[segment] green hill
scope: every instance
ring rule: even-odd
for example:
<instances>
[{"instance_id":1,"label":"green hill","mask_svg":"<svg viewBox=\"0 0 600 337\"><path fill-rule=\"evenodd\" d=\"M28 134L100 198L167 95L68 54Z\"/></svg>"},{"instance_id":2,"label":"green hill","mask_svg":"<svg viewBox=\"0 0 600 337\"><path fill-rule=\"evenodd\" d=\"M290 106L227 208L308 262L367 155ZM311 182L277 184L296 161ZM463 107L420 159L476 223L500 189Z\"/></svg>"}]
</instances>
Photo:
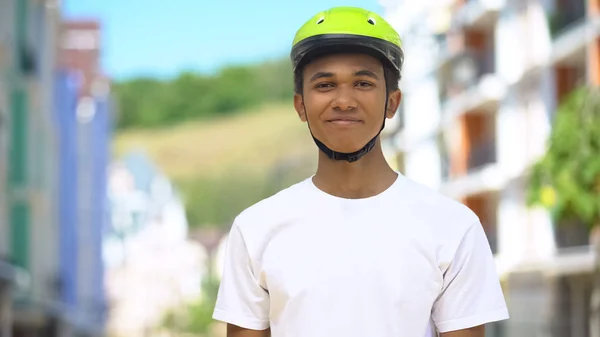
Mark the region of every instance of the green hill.
<instances>
[{"instance_id":1,"label":"green hill","mask_svg":"<svg viewBox=\"0 0 600 337\"><path fill-rule=\"evenodd\" d=\"M316 149L305 124L301 122L291 104L267 105L244 113L239 113L212 120L192 121L179 125L161 129L128 129L117 133L114 142L114 154L119 156L132 150L143 149L164 172L175 180L193 179L200 176L218 176L233 171L242 171L251 174L268 175L268 172L278 164L297 160L313 166L316 156Z\"/></svg>"},{"instance_id":2,"label":"green hill","mask_svg":"<svg viewBox=\"0 0 600 337\"><path fill-rule=\"evenodd\" d=\"M227 66L213 74L185 72L172 79L137 78L116 83L113 88L119 112L113 153L118 157L131 151L144 151L159 168L175 182L185 199L189 222L193 226L227 226L236 214L250 205L313 172L316 165L317 150L304 123L300 121L291 103L294 92L291 63L289 59L281 58L258 64Z\"/></svg>"}]
</instances>

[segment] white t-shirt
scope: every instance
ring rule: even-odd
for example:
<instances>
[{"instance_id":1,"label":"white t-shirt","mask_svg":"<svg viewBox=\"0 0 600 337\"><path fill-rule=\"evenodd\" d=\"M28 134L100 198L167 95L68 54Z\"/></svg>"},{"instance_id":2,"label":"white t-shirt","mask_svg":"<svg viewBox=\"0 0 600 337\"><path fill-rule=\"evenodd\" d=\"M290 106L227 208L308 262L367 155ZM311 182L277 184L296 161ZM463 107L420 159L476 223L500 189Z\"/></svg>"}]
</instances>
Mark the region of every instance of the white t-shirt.
<instances>
[{"instance_id":1,"label":"white t-shirt","mask_svg":"<svg viewBox=\"0 0 600 337\"><path fill-rule=\"evenodd\" d=\"M435 328L441 332L454 331L508 318L508 313L490 247L478 218L469 208L399 174L395 184L376 196L360 199L344 199L327 194L316 187L310 178L292 186L246 209L234 220L227 243L223 275L213 318L248 329L261 330L271 327L272 337L366 337L424 337Z\"/></svg>"}]
</instances>

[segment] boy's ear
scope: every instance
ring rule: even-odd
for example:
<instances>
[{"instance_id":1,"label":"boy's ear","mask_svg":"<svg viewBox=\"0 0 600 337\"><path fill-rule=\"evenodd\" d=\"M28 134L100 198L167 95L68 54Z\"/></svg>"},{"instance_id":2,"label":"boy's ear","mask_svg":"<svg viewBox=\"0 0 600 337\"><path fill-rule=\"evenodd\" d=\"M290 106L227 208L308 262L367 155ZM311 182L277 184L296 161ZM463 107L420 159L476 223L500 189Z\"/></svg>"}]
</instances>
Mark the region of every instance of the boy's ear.
<instances>
[{"instance_id":1,"label":"boy's ear","mask_svg":"<svg viewBox=\"0 0 600 337\"><path fill-rule=\"evenodd\" d=\"M402 97L402 93L400 90L396 90L388 95L388 100L387 105L386 116L389 120L390 119L394 117L397 111L401 101Z\"/></svg>"},{"instance_id":2,"label":"boy's ear","mask_svg":"<svg viewBox=\"0 0 600 337\"><path fill-rule=\"evenodd\" d=\"M302 122L306 122L307 120L305 107L302 95L298 94L294 94L294 106L297 113Z\"/></svg>"}]
</instances>

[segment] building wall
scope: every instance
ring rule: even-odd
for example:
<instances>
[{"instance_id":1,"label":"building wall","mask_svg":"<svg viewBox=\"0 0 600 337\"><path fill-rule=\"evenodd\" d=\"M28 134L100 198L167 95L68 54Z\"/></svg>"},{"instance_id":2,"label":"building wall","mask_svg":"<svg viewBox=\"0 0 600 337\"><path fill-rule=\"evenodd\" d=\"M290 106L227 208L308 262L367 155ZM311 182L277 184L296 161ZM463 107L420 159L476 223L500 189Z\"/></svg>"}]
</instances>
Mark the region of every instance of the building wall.
<instances>
[{"instance_id":1,"label":"building wall","mask_svg":"<svg viewBox=\"0 0 600 337\"><path fill-rule=\"evenodd\" d=\"M85 312L87 308L104 310L103 271L101 255L102 231L107 221L106 206L105 169L107 165L110 130L107 117L110 112L102 97L97 102L99 114L84 138L94 142L87 142L86 153L97 153L82 170L89 177L88 212L81 223L87 223L89 232L83 245L79 245L76 239L80 201L76 193L78 161L76 132L78 128L76 117L76 103L82 87L75 77L80 74L65 66L58 71L59 27L61 18L59 6L48 6L47 2L7 0L0 2L0 255L11 259L30 273L32 286L17 295L28 297L34 303L46 303L36 308L45 314L49 308L63 308L65 303L73 312ZM78 318L85 324L104 324L101 315L93 318L83 316ZM83 274L79 274L78 256L89 253ZM86 298L87 303L78 303L78 297ZM85 82L88 92L93 83Z\"/></svg>"},{"instance_id":2,"label":"building wall","mask_svg":"<svg viewBox=\"0 0 600 337\"><path fill-rule=\"evenodd\" d=\"M414 150L406 154L405 161L405 171L407 176L416 181L433 188L436 188L439 182L439 172L440 162L438 153L438 146L434 140L427 140L415 147Z\"/></svg>"},{"instance_id":3,"label":"building wall","mask_svg":"<svg viewBox=\"0 0 600 337\"><path fill-rule=\"evenodd\" d=\"M28 81L30 97L29 141L28 172L31 195L30 203L31 207L30 256L32 283L32 296L37 299L44 300L57 300L55 281L57 274L59 245L58 240L57 194L59 186L56 177L58 173L56 163L58 152L53 116L54 71L56 62L56 32L58 25L59 13L57 8L48 7L43 3L32 1L29 7L28 39L34 52L34 59L35 69Z\"/></svg>"},{"instance_id":4,"label":"building wall","mask_svg":"<svg viewBox=\"0 0 600 337\"><path fill-rule=\"evenodd\" d=\"M25 61L23 53L27 44L27 13L28 5L26 1L13 1L7 6L14 11L8 17L7 26L11 26L7 37L12 49L11 57L9 61L8 85L9 117L9 148L7 190L7 208L9 228L9 254L12 260L21 267L29 269L30 265L29 243L30 223L30 210L27 167L28 149L29 94L27 88L28 65Z\"/></svg>"},{"instance_id":5,"label":"building wall","mask_svg":"<svg viewBox=\"0 0 600 337\"><path fill-rule=\"evenodd\" d=\"M507 300L507 304L511 313L511 319L507 322L503 336L535 336L542 333L546 336L568 336L568 334L560 334L560 327L551 323L558 322L553 318L554 313L553 308L555 301L555 282L545 277L540 273L533 272L519 275L511 275L507 281L508 286L504 289Z\"/></svg>"},{"instance_id":6,"label":"building wall","mask_svg":"<svg viewBox=\"0 0 600 337\"><path fill-rule=\"evenodd\" d=\"M95 267L93 259L93 250L94 244L93 239L94 213L94 182L95 174L94 170L93 133L93 126L96 110L95 103L92 98L86 98L86 104L84 104L80 95L76 109L77 123L76 127L77 161L77 178L76 182L78 199L77 206L78 211L77 218L77 244L76 251L78 256L77 267L78 272L77 277L77 283L78 305L84 310L91 299L90 288L93 281L93 271ZM81 118L83 109L89 109L91 116L84 122Z\"/></svg>"},{"instance_id":7,"label":"building wall","mask_svg":"<svg viewBox=\"0 0 600 337\"><path fill-rule=\"evenodd\" d=\"M1 1L0 4L0 256L6 257L9 252L9 243L8 239L10 231L8 223L8 210L7 206L8 200L7 196L8 188L7 184L8 174L9 128L10 119L9 84L9 78L11 67L12 54L14 51L10 38L13 31L13 20L10 19L14 10L10 1Z\"/></svg>"},{"instance_id":8,"label":"building wall","mask_svg":"<svg viewBox=\"0 0 600 337\"><path fill-rule=\"evenodd\" d=\"M105 320L104 267L102 257L102 245L104 232L110 219L107 203L106 172L110 155L109 150L111 131L111 110L108 85L102 75L99 65L100 47L99 43L100 27L95 21L69 21L62 24L60 37L59 66L67 72L70 79L74 83L69 90L69 131L65 136L71 144L63 146L69 151L69 157L64 159L74 174L68 177L69 181L65 183L69 191L65 198L76 198L76 203L72 204L68 210L69 224L65 224L64 230L69 232L75 243L68 243L63 252L63 264L67 266L64 277L69 279L70 288L65 290L65 297L77 304L79 318L92 322L96 325L103 325Z\"/></svg>"},{"instance_id":9,"label":"building wall","mask_svg":"<svg viewBox=\"0 0 600 337\"><path fill-rule=\"evenodd\" d=\"M438 96L437 81L433 75L429 75L418 82L411 83L411 87L407 95L405 103L406 110L405 121L405 136L407 140L411 145L420 141L430 138L440 127L441 115L439 102L430 98Z\"/></svg>"},{"instance_id":10,"label":"building wall","mask_svg":"<svg viewBox=\"0 0 600 337\"><path fill-rule=\"evenodd\" d=\"M406 149L405 164L405 171L406 175L417 181L433 188L437 188L441 181L441 160L439 153L438 135L440 131L441 116L439 103L430 97L437 97L438 91L436 79L433 75L429 75L420 81L411 83L412 86L405 95L404 101L405 109L405 127L403 131L400 135L403 139Z\"/></svg>"},{"instance_id":11,"label":"building wall","mask_svg":"<svg viewBox=\"0 0 600 337\"><path fill-rule=\"evenodd\" d=\"M91 196L92 204L92 218L90 234L90 244L87 248L91 250L90 266L89 273L87 295L89 299L93 317L99 323L104 322L106 305L104 284L105 276L102 254L103 237L110 224L110 211L108 207L107 182L107 170L110 158L110 139L112 132L110 114L110 95L96 97L96 113L92 122L92 142L90 152L94 153L92 172L94 176L92 182L93 192Z\"/></svg>"},{"instance_id":12,"label":"building wall","mask_svg":"<svg viewBox=\"0 0 600 337\"><path fill-rule=\"evenodd\" d=\"M554 248L552 224L549 216L540 210L526 208L525 201L526 182L521 180L527 168L544 153L554 112L561 98L574 87L581 75L577 68L569 64L565 66L551 64L551 55L555 46L546 14L557 6L551 1L510 1L505 2L494 22L487 22L488 27L467 28L453 28L451 36L436 55L437 63L426 59L417 65L417 61L425 51L434 54L410 37L412 31L405 29L406 69L409 74L403 79L405 118L404 128L398 133L396 143L405 158L407 176L432 187L443 186L452 181L459 186L470 184L471 190L484 189L498 192L496 218L487 221L496 223L499 255L507 254L505 260L510 261L527 258L547 258L553 254ZM466 47L471 49L492 51L494 56L488 60L488 67L506 91L491 111L463 111L460 116L446 116L445 101L440 98L440 63L448 54L442 48L458 51ZM440 17L439 10L421 5L422 16L411 18L411 13L419 13L418 5L400 1L385 3L390 19L408 21L402 24L391 23L398 27L409 27L411 19L426 23L430 17ZM473 174L469 169L469 159L477 151L482 152L494 167L493 172ZM596 69L592 56L588 56L588 63L585 69ZM449 11L460 10L460 4L450 4ZM486 153L484 146L489 146L495 154ZM593 44L589 49L590 55L595 53ZM410 70L411 62L418 70ZM523 238L511 242L513 236ZM435 32L430 30L429 35L434 36ZM486 45L493 41L494 45Z\"/></svg>"},{"instance_id":13,"label":"building wall","mask_svg":"<svg viewBox=\"0 0 600 337\"><path fill-rule=\"evenodd\" d=\"M55 111L56 125L59 137L58 141L60 145L59 158L59 170L58 181L60 188L58 200L59 218L59 274L57 278L60 283L60 300L71 307L77 305L78 299L77 288L78 260L77 248L78 242L77 210L78 198L76 183L78 179L76 149L76 132L77 124L75 111L78 97L78 84L73 73L67 70L56 71L55 80Z\"/></svg>"}]
</instances>

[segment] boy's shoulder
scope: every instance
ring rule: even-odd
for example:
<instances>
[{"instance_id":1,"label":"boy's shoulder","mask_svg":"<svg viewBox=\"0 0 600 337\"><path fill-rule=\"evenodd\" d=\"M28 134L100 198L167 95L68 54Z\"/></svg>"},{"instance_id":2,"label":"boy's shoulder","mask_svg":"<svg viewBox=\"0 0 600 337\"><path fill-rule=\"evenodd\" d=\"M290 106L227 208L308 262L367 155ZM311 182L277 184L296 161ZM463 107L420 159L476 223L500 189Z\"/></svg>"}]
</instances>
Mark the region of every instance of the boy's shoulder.
<instances>
[{"instance_id":1,"label":"boy's shoulder","mask_svg":"<svg viewBox=\"0 0 600 337\"><path fill-rule=\"evenodd\" d=\"M406 203L406 209L410 209L416 214L426 219L430 219L432 224L444 227L465 227L465 229L478 222L479 218L476 213L464 204L457 200L427 185L405 177L406 181L402 196L398 197Z\"/></svg>"}]
</instances>

